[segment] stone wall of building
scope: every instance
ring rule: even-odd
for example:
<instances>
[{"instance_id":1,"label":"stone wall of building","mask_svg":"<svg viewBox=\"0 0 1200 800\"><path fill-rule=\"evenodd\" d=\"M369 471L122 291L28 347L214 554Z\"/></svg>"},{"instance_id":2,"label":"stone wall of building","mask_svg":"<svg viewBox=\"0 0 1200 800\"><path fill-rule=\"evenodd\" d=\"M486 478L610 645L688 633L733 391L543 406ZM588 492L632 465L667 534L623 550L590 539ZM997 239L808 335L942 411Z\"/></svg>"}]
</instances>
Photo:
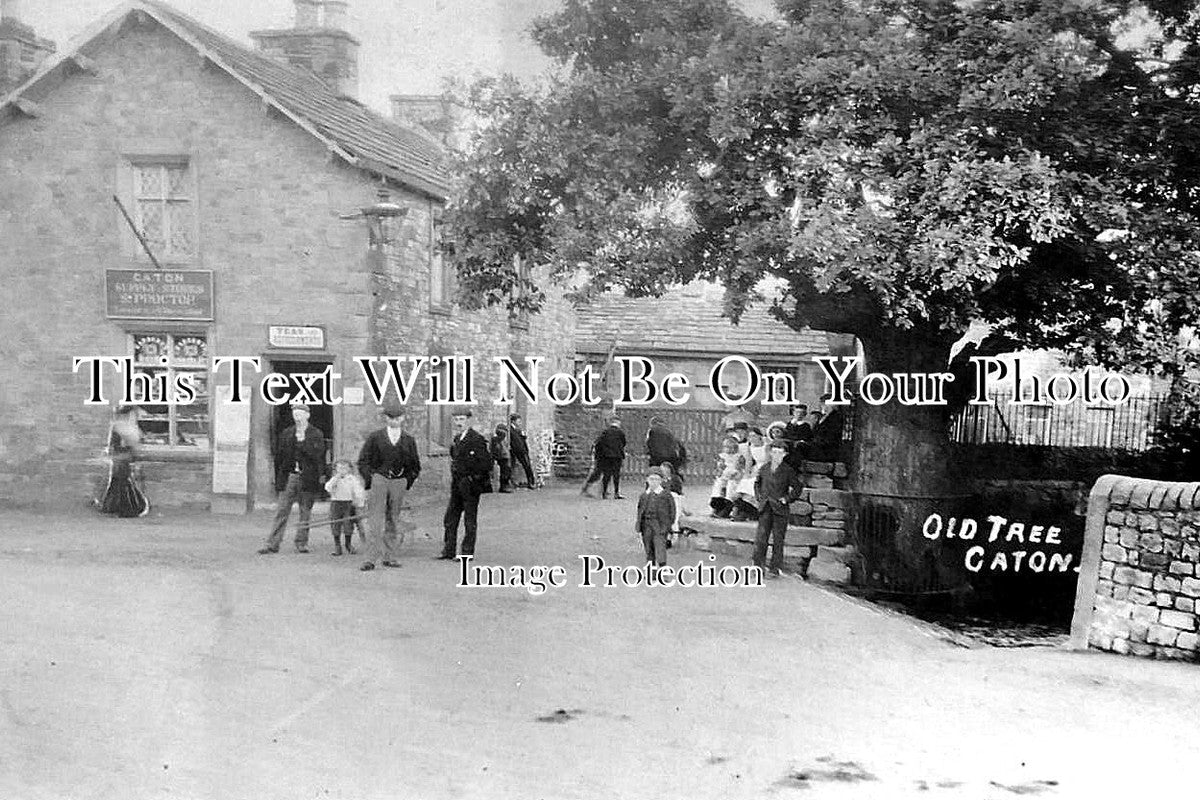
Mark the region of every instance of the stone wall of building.
<instances>
[{"instance_id":1,"label":"stone wall of building","mask_svg":"<svg viewBox=\"0 0 1200 800\"><path fill-rule=\"evenodd\" d=\"M373 203L379 179L333 158L322 143L263 103L257 95L153 22L132 23L88 52L96 74L78 71L39 91L37 116L0 119L0 272L5 284L5 309L0 318L0 411L0 505L88 505L108 474L104 449L118 381L105 380L107 404L86 406L88 376L71 368L75 356L127 356L132 332L163 329L207 335L210 355L261 357L266 372L275 360L312 358L317 371L330 363L346 389L365 386L353 358L372 355L374 320L386 354L462 353L476 355L481 375L495 372L489 358L498 354L546 355L557 367L570 364L571 311L553 290L550 307L523 327L510 325L505 311L434 310L430 305L431 217L437 201L393 184L392 200L408 208L378 284L364 224L338 215ZM167 268L213 271L215 287L215 321L191 323L108 319L105 301L105 270L150 268L111 197L126 194L130 158L184 158L194 176L196 254ZM207 502L212 496L212 451L172 449L172 453L147 453L142 473L155 508ZM249 499L260 505L273 502L270 433L274 409L257 396L250 402ZM377 406L338 404L332 412L335 456L354 458L366 433L381 424ZM446 470L444 452L430 441L431 412L419 404L410 407L408 424L428 462L416 494L438 492ZM268 325L320 326L325 332L325 349L310 353L277 351L268 345ZM494 423L501 415L486 379L477 387L479 427ZM553 425L546 405L525 407L531 439ZM213 388L229 382L226 368L210 380ZM260 376L249 374L242 383L257 387Z\"/></svg>"},{"instance_id":2,"label":"stone wall of building","mask_svg":"<svg viewBox=\"0 0 1200 800\"><path fill-rule=\"evenodd\" d=\"M1072 629L1072 645L1156 658L1200 660L1200 618L1198 612L1200 592L1200 483L1159 482L1109 475L1097 482L1089 497L1087 526Z\"/></svg>"}]
</instances>

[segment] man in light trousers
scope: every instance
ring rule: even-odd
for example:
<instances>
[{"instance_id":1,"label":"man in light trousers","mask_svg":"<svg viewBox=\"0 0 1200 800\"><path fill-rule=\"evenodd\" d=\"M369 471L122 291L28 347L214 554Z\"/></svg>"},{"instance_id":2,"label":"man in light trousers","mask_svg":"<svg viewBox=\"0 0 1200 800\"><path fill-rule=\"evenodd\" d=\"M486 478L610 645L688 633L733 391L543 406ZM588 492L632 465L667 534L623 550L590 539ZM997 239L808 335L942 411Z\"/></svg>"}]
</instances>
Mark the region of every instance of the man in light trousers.
<instances>
[{"instance_id":1,"label":"man in light trousers","mask_svg":"<svg viewBox=\"0 0 1200 800\"><path fill-rule=\"evenodd\" d=\"M402 526L401 514L405 495L419 475L421 466L415 440L403 430L405 411L400 403L390 402L384 408L385 426L369 435L363 445L357 464L368 491L369 539L366 550L366 559L361 569L366 572L374 569L377 561L385 567L399 567L396 551L397 527Z\"/></svg>"}]
</instances>

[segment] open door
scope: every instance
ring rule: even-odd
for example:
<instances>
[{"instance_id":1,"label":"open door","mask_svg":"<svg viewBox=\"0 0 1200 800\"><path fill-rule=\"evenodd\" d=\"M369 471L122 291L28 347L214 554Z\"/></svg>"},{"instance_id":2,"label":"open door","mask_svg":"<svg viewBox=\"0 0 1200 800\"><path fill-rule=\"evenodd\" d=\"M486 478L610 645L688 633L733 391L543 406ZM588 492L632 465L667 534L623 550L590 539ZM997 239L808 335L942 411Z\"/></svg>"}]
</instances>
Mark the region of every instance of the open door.
<instances>
[{"instance_id":1,"label":"open door","mask_svg":"<svg viewBox=\"0 0 1200 800\"><path fill-rule=\"evenodd\" d=\"M299 382L293 376L297 374L320 374L333 362L307 361L272 361L271 368L273 372L291 377L288 389L290 398L303 397L305 393L301 391ZM322 432L326 440L326 466L331 464L335 450L333 418L333 405L310 402L310 424ZM289 403L272 407L270 433L271 453L275 452L276 443L282 431L293 424ZM327 500L324 490L318 500Z\"/></svg>"}]
</instances>

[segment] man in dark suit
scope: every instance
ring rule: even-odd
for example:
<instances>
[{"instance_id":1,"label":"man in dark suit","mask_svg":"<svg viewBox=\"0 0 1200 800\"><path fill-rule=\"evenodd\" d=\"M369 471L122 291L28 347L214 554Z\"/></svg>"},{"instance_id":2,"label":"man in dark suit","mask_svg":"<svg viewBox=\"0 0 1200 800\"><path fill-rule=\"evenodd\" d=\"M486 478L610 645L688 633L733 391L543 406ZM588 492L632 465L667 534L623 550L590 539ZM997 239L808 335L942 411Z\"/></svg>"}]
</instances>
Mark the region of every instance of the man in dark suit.
<instances>
[{"instance_id":1,"label":"man in dark suit","mask_svg":"<svg viewBox=\"0 0 1200 800\"><path fill-rule=\"evenodd\" d=\"M753 559L753 563L761 569L765 565L768 541L770 537L772 553L769 576L778 578L783 562L783 551L789 517L789 504L798 498L803 488L798 473L785 459L788 447L784 441L776 440L770 446L770 462L761 468L755 484L759 515Z\"/></svg>"},{"instance_id":2,"label":"man in dark suit","mask_svg":"<svg viewBox=\"0 0 1200 800\"><path fill-rule=\"evenodd\" d=\"M686 452L683 446L666 426L665 422L660 417L655 417L650 420L650 426L647 433L646 448L649 459L649 466L657 467L664 463L670 463L676 474L680 473L686 462Z\"/></svg>"},{"instance_id":3,"label":"man in dark suit","mask_svg":"<svg viewBox=\"0 0 1200 800\"><path fill-rule=\"evenodd\" d=\"M812 460L827 461L831 462L842 460L843 442L843 428L845 424L845 406L832 406L830 412L816 424L811 448L812 452L811 456Z\"/></svg>"},{"instance_id":4,"label":"man in dark suit","mask_svg":"<svg viewBox=\"0 0 1200 800\"><path fill-rule=\"evenodd\" d=\"M277 440L274 455L275 488L278 493L277 510L270 535L258 554L277 553L293 505L299 503L299 522L294 542L297 553L308 553L309 526L312 506L322 487L322 473L325 463L326 441L321 431L309 424L309 410L306 404L295 402L291 407L294 424L283 431Z\"/></svg>"},{"instance_id":5,"label":"man in dark suit","mask_svg":"<svg viewBox=\"0 0 1200 800\"><path fill-rule=\"evenodd\" d=\"M511 457L514 468L520 466L524 471L526 478L526 489L536 489L536 482L529 456L527 437L522 427L521 416L517 414L511 414L509 418L509 442Z\"/></svg>"},{"instance_id":6,"label":"man in dark suit","mask_svg":"<svg viewBox=\"0 0 1200 800\"><path fill-rule=\"evenodd\" d=\"M444 536L443 549L439 559L452 560L456 558L459 520L463 517L464 533L460 551L462 555L474 555L476 541L479 495L493 491L490 476L493 462L487 439L472 428L472 412L468 409L460 409L451 414L455 435L450 449L451 463L451 476L450 497L444 517Z\"/></svg>"},{"instance_id":7,"label":"man in dark suit","mask_svg":"<svg viewBox=\"0 0 1200 800\"><path fill-rule=\"evenodd\" d=\"M595 463L594 469L585 482L580 494L591 496L590 487L597 479L601 479L602 498L607 498L609 482L612 482L615 499L624 499L620 492L620 476L622 464L625 456L626 440L619 418L612 416L608 427L598 435L593 448Z\"/></svg>"},{"instance_id":8,"label":"man in dark suit","mask_svg":"<svg viewBox=\"0 0 1200 800\"><path fill-rule=\"evenodd\" d=\"M367 547L366 560L360 568L364 571L374 570L377 559L386 567L399 567L396 557L396 527L407 524L401 519L404 497L420 474L421 465L415 439L403 430L405 408L393 399L384 408L385 427L375 431L368 436L360 452L357 465L368 492L368 504L370 540Z\"/></svg>"},{"instance_id":9,"label":"man in dark suit","mask_svg":"<svg viewBox=\"0 0 1200 800\"><path fill-rule=\"evenodd\" d=\"M799 472L803 461L808 457L815 426L810 418L807 405L799 404L791 407L791 417L784 429L782 438L790 444L786 462Z\"/></svg>"}]
</instances>

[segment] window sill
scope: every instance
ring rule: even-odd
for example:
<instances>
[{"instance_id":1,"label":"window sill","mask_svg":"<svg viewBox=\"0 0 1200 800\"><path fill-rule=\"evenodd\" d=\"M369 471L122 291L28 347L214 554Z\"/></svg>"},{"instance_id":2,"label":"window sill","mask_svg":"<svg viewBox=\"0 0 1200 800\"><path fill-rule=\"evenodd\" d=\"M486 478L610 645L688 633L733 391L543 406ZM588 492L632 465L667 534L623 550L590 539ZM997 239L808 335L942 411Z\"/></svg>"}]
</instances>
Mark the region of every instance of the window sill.
<instances>
[{"instance_id":1,"label":"window sill","mask_svg":"<svg viewBox=\"0 0 1200 800\"><path fill-rule=\"evenodd\" d=\"M199 269L200 258L194 256L188 257L182 257L162 256L155 252L156 259L162 268L183 270L188 269ZM140 256L136 254L129 259L134 262L132 269L155 270L154 264L141 251Z\"/></svg>"},{"instance_id":2,"label":"window sill","mask_svg":"<svg viewBox=\"0 0 1200 800\"><path fill-rule=\"evenodd\" d=\"M151 462L199 463L211 461L212 450L208 448L175 448L146 446L135 455L136 461Z\"/></svg>"}]
</instances>

